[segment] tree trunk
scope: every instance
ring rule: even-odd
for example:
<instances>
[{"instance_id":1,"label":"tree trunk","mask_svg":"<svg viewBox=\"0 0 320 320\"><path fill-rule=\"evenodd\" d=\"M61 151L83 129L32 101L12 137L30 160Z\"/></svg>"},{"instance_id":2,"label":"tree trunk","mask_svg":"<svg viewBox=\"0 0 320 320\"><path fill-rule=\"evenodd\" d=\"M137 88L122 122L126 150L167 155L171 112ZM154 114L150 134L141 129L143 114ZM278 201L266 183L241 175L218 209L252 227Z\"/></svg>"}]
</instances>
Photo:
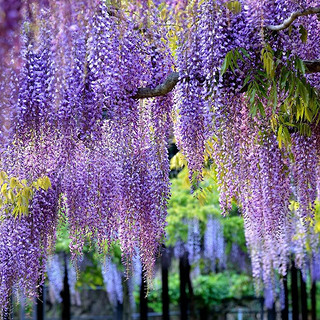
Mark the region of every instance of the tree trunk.
<instances>
[{"instance_id":1,"label":"tree trunk","mask_svg":"<svg viewBox=\"0 0 320 320\"><path fill-rule=\"evenodd\" d=\"M162 283L162 319L164 320L168 320L170 319L169 314L169 302L170 304L169 295L169 289L168 278L170 259L169 254L164 245L163 247L161 259L161 263Z\"/></svg>"},{"instance_id":2,"label":"tree trunk","mask_svg":"<svg viewBox=\"0 0 320 320\"><path fill-rule=\"evenodd\" d=\"M289 318L289 312L288 295L288 290L287 275L283 277L284 294L284 305L282 310L281 311L281 319L284 320L288 320Z\"/></svg>"},{"instance_id":3,"label":"tree trunk","mask_svg":"<svg viewBox=\"0 0 320 320\"><path fill-rule=\"evenodd\" d=\"M270 320L276 320L276 311L275 304L274 302L272 309L268 309L267 312L267 319Z\"/></svg>"},{"instance_id":4,"label":"tree trunk","mask_svg":"<svg viewBox=\"0 0 320 320\"><path fill-rule=\"evenodd\" d=\"M193 288L191 278L190 276L191 272L191 267L189 263L189 260L187 259L186 271L186 275L187 279L189 296L188 296L190 315L190 319L198 319L198 318L195 311L194 300Z\"/></svg>"},{"instance_id":5,"label":"tree trunk","mask_svg":"<svg viewBox=\"0 0 320 320\"><path fill-rule=\"evenodd\" d=\"M184 253L182 257L180 257L179 262L180 283L180 319L183 320L187 320L188 318L188 301L186 289L188 280L186 273L188 262L188 252Z\"/></svg>"},{"instance_id":6,"label":"tree trunk","mask_svg":"<svg viewBox=\"0 0 320 320\"><path fill-rule=\"evenodd\" d=\"M144 270L143 269L141 274L142 276L141 280L140 295L140 320L147 320L148 318L148 309L147 290L147 284L145 280L146 279Z\"/></svg>"},{"instance_id":7,"label":"tree trunk","mask_svg":"<svg viewBox=\"0 0 320 320\"><path fill-rule=\"evenodd\" d=\"M264 298L263 296L259 298L260 304L260 319L263 320L264 318Z\"/></svg>"},{"instance_id":8,"label":"tree trunk","mask_svg":"<svg viewBox=\"0 0 320 320\"><path fill-rule=\"evenodd\" d=\"M316 303L316 281L314 281L312 282L311 291L311 306L312 318L310 319L314 320L317 320Z\"/></svg>"},{"instance_id":9,"label":"tree trunk","mask_svg":"<svg viewBox=\"0 0 320 320\"><path fill-rule=\"evenodd\" d=\"M131 320L132 318L132 312L130 296L130 287L129 281L133 281L131 280L124 280L123 283L123 309L122 320ZM132 285L133 287L133 284Z\"/></svg>"},{"instance_id":10,"label":"tree trunk","mask_svg":"<svg viewBox=\"0 0 320 320\"><path fill-rule=\"evenodd\" d=\"M114 315L115 320L122 320L123 318L123 304L118 302L117 303L116 311L115 313L115 317Z\"/></svg>"},{"instance_id":11,"label":"tree trunk","mask_svg":"<svg viewBox=\"0 0 320 320\"><path fill-rule=\"evenodd\" d=\"M306 284L303 278L301 270L299 271L300 279L300 286L301 302L302 320L308 320L308 312L307 299L307 295Z\"/></svg>"},{"instance_id":12,"label":"tree trunk","mask_svg":"<svg viewBox=\"0 0 320 320\"><path fill-rule=\"evenodd\" d=\"M36 303L36 316L37 320L44 320L45 318L45 289L44 285L40 285L38 289L38 297Z\"/></svg>"},{"instance_id":13,"label":"tree trunk","mask_svg":"<svg viewBox=\"0 0 320 320\"><path fill-rule=\"evenodd\" d=\"M71 318L71 301L69 284L68 279L68 272L67 257L65 253L64 260L65 268L64 281L64 285L63 290L61 294L62 300L62 320L70 320Z\"/></svg>"},{"instance_id":14,"label":"tree trunk","mask_svg":"<svg viewBox=\"0 0 320 320\"><path fill-rule=\"evenodd\" d=\"M200 310L200 320L208 320L209 312L207 307L202 307Z\"/></svg>"},{"instance_id":15,"label":"tree trunk","mask_svg":"<svg viewBox=\"0 0 320 320\"><path fill-rule=\"evenodd\" d=\"M295 267L294 261L292 261L291 274L291 288L292 308L292 320L299 320L299 302L298 283L297 270Z\"/></svg>"}]
</instances>

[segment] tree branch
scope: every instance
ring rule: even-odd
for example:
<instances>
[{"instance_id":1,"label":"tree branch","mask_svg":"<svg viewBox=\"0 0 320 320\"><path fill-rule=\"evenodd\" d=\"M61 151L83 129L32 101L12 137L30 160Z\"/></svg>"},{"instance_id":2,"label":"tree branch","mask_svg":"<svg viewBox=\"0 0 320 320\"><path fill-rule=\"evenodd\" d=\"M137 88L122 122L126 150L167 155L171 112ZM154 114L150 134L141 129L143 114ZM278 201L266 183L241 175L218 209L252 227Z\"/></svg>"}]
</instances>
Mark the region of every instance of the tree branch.
<instances>
[{"instance_id":1,"label":"tree branch","mask_svg":"<svg viewBox=\"0 0 320 320\"><path fill-rule=\"evenodd\" d=\"M154 97L163 96L167 94L172 91L178 82L179 80L179 73L177 72L171 72L167 77L163 83L152 89L152 88L145 87L147 88L138 88L137 93L131 98L138 99L150 98ZM320 60L304 60L303 62L305 65L306 69L306 73L310 74L313 73L319 73L320 71ZM205 80L199 78L199 82L201 83Z\"/></svg>"},{"instance_id":2,"label":"tree branch","mask_svg":"<svg viewBox=\"0 0 320 320\"><path fill-rule=\"evenodd\" d=\"M283 30L289 27L297 18L301 16L305 16L313 14L320 14L320 7L311 7L306 9L294 12L290 15L290 17L285 20L282 24L278 25L269 25L267 28L274 31L278 31Z\"/></svg>"},{"instance_id":3,"label":"tree branch","mask_svg":"<svg viewBox=\"0 0 320 320\"><path fill-rule=\"evenodd\" d=\"M179 72L171 72L168 76L163 83L154 88L138 88L137 93L132 97L135 99L140 99L156 97L165 95L172 91L178 82L179 80ZM270 25L266 27L273 31L278 31L283 30L289 27L295 20L301 16L305 16L313 14L317 14L320 15L320 6L318 7L312 7L302 10L294 12L280 25ZM320 72L320 60L307 60L303 61L305 65L307 73L316 73Z\"/></svg>"},{"instance_id":4,"label":"tree branch","mask_svg":"<svg viewBox=\"0 0 320 320\"><path fill-rule=\"evenodd\" d=\"M306 73L316 73L320 72L320 60L307 60L303 61L305 65L306 69Z\"/></svg>"},{"instance_id":5,"label":"tree branch","mask_svg":"<svg viewBox=\"0 0 320 320\"><path fill-rule=\"evenodd\" d=\"M163 96L172 91L176 84L178 83L179 79L179 73L177 72L173 72L168 75L168 76L163 83L160 84L154 88L138 88L136 95L132 98L137 99L150 98L159 96Z\"/></svg>"}]
</instances>

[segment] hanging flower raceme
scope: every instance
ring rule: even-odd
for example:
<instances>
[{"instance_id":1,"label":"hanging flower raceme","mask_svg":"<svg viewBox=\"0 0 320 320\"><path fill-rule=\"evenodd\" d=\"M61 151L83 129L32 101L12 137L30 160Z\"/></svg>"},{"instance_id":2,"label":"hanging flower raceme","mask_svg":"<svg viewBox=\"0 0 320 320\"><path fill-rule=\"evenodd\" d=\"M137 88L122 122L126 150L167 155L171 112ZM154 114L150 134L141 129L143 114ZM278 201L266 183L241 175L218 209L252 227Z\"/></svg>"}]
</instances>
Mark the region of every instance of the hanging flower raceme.
<instances>
[{"instance_id":1,"label":"hanging flower raceme","mask_svg":"<svg viewBox=\"0 0 320 320\"><path fill-rule=\"evenodd\" d=\"M18 286L27 297L33 297L37 295L37 286L44 281L44 276L46 269L46 261L48 253L53 248L55 240L55 232L57 221L57 214L60 190L52 177L52 188L47 191L41 190L37 191L32 200L29 215L16 219L11 213L1 212L0 237L0 273L1 277L0 288L0 305L5 306L9 301L9 297L12 292L12 286Z\"/></svg>"},{"instance_id":2,"label":"hanging flower raceme","mask_svg":"<svg viewBox=\"0 0 320 320\"><path fill-rule=\"evenodd\" d=\"M163 237L166 212L166 205L169 193L169 163L165 152L170 122L170 98L162 98L146 103L139 103L134 97L138 83L156 86L166 75L170 68L171 59L164 51L164 45L159 35L154 36L160 44L157 50L148 46L147 53L141 50L139 42L144 41L134 23L118 17L113 10L102 3L93 19L93 24L88 41L88 50L87 65L84 83L77 75L76 80L84 89L80 102L75 94L71 100L75 107L75 111L86 106L88 121L82 112L78 116L91 131L79 129L81 139L86 135L85 139L73 144L72 160L67 165L63 183L67 201L68 217L70 223L71 247L74 254L81 251L86 239L95 239L100 251L104 252L107 245L118 240L124 254L123 259L129 264L136 251L135 248L140 248L142 262L150 280L157 250ZM83 99L89 88L91 97L86 104ZM106 119L102 126L98 119L102 112ZM63 105L72 110L66 100ZM95 135L99 130L99 140ZM92 107L94 111L88 111Z\"/></svg>"},{"instance_id":3,"label":"hanging flower raceme","mask_svg":"<svg viewBox=\"0 0 320 320\"><path fill-rule=\"evenodd\" d=\"M211 215L208 219L207 225L204 237L204 257L210 261L210 270L215 272L217 267L220 269L225 267L225 243L223 233L223 227L218 219L214 219Z\"/></svg>"},{"instance_id":4,"label":"hanging flower raceme","mask_svg":"<svg viewBox=\"0 0 320 320\"><path fill-rule=\"evenodd\" d=\"M141 101L136 99L139 87L156 88L174 68L167 31L158 25L166 23L155 7L142 0L133 3L128 13L102 1L70 1L63 3L50 3L46 1L35 1L36 5L26 6L30 1L5 1L0 4L0 44L7 35L10 48L15 42L15 38L22 34L22 49L18 58L19 46L7 51L8 44L0 49L0 88L5 93L0 97L1 169L11 175L30 182L45 175L49 176L52 186L47 193L42 190L37 191L30 203L29 214L18 221L8 212L2 210L0 241L1 305L6 302L13 285L20 284L28 296L34 296L37 284L42 283L48 249L54 241L59 197L62 193L66 203L73 259L89 238L103 253L115 242L121 246L124 261L129 265L138 252L147 279L152 277L155 258L164 235L167 201L169 197L167 142L172 130L172 95ZM233 200L237 201L244 217L246 238L251 254L254 276L268 283L276 270L284 276L289 256L294 253L297 265L304 268L306 264L306 245L310 244L314 255L318 244L312 226L318 179L317 126L310 126L309 138L297 132L306 124L312 104L316 91L309 96L311 103L304 103L301 88L319 88L319 77L308 75L305 80L296 81L304 72L295 56L305 59L319 59L319 22L315 16L300 17L292 25L291 30L271 31L268 25L282 23L289 13L306 6L317 6L316 0L254 1L205 0L200 2L196 1L189 7L191 27L181 37L176 53L177 65L180 77L175 93L175 133L177 142L188 162L191 180L198 181L202 176L205 156L212 156L221 195L220 203L225 213L230 208ZM290 91L275 75L278 69L285 70L296 84ZM185 7L185 1L170 1L169 8ZM276 141L284 135L288 136L283 147ZM288 103L288 91L298 92ZM304 118L294 114L303 107ZM197 256L197 252L190 249L190 257ZM136 5L138 16L130 11ZM278 97L270 102L269 96Z\"/></svg>"},{"instance_id":5,"label":"hanging flower raceme","mask_svg":"<svg viewBox=\"0 0 320 320\"><path fill-rule=\"evenodd\" d=\"M49 295L53 297L53 300L58 302L62 302L61 295L60 295L63 289L64 271L63 267L61 264L59 260L59 256L58 255L54 255L50 257L49 258L47 264L47 274L49 282Z\"/></svg>"},{"instance_id":6,"label":"hanging flower raceme","mask_svg":"<svg viewBox=\"0 0 320 320\"><path fill-rule=\"evenodd\" d=\"M2 233L1 245L5 248L7 243L17 241L29 243L35 248L18 253L19 246L13 249L12 256L19 255L24 266L17 271L13 270L16 257L7 265L8 248L1 251L2 294L1 304L8 298L12 286L20 282L28 296L35 296L36 286L43 281L43 272L49 244L54 244L59 194L63 192L71 239L71 248L74 260L88 239L95 243L100 252L105 252L114 242L119 242L124 253L123 258L129 264L138 247L148 280L152 278L156 252L164 236L167 200L169 196L169 164L166 148L171 122L171 97L159 98L144 104L133 98L139 86L157 86L171 70L172 60L160 31L156 33L155 25L147 31L149 36L143 37L143 31L137 29L135 21L116 15L112 8L103 3L96 8L85 2L72 1L61 6L51 5L36 21L27 21L22 54L22 71L19 77L18 103L14 104L13 114L15 118L14 141L6 150L0 167L10 174L31 181L43 175L48 175L53 185L47 196L55 197L45 202L36 192L29 209L30 215L16 222L8 213L0 226L7 231ZM44 225L38 226L36 234L41 233L37 241L28 239L33 233L32 223L39 218ZM34 262L29 267L39 271L26 276L29 257ZM23 229L18 235L12 236L14 227ZM0 101L2 105L8 104L8 95Z\"/></svg>"},{"instance_id":7,"label":"hanging flower raceme","mask_svg":"<svg viewBox=\"0 0 320 320\"><path fill-rule=\"evenodd\" d=\"M307 33L315 35L308 27L310 22L317 31L318 23L315 16L307 16L299 19L293 23L293 32L285 30L273 34L267 26L281 23L288 17L288 13L299 9L299 4L293 1L258 1L244 0L236 4L225 1L204 1L200 8L203 13L193 28L193 46L197 44L197 35L201 39L199 48L192 51L201 53L192 60L187 57L188 48L181 47L180 61L190 61L191 68L200 64L205 77L202 94L203 100L189 99L197 106L205 103L213 115L213 127L214 137L208 152L213 158L215 170L221 194L220 202L224 211L229 211L233 199L240 205L244 217L247 243L250 249L254 276L268 282L276 268L284 276L293 247L297 264L301 267L305 266L306 243L314 243L313 252L318 244L309 225L313 217L317 178L317 159L314 138L301 137L297 134L291 134L292 144L285 148L281 147L270 127L269 119L278 118L285 102L286 94L281 92L280 83L275 90L278 97L272 109L266 95L271 94L271 87L266 89L265 97L253 96L250 87L257 79L254 73L259 65L264 69L265 50L270 45L269 54L274 50L284 50L282 55L275 53L278 64L296 72L287 62L296 55L305 59L319 59L319 53L317 48L311 50L302 35L303 31L301 23L308 29ZM233 69L226 67L230 58L237 59L237 65L233 65ZM312 76L308 76L309 83L316 87L319 81ZM296 213L292 213L292 198L296 203ZM259 111L253 109L252 103L260 103ZM315 6L316 2L310 1L303 6ZM240 52L241 58L236 58L235 52ZM247 90L251 95L248 100L245 94ZM202 133L202 129L197 129L196 133ZM187 84L184 92L189 92ZM178 133L178 139L184 140ZM291 215L298 215L296 220ZM306 170L307 161L310 165ZM305 150L307 144L309 149Z\"/></svg>"},{"instance_id":8,"label":"hanging flower raceme","mask_svg":"<svg viewBox=\"0 0 320 320\"><path fill-rule=\"evenodd\" d=\"M108 295L109 300L112 305L116 307L118 303L122 304L123 302L123 295L122 278L122 274L118 269L116 265L112 262L110 258L107 258L105 264L103 264L102 269L102 273L104 282Z\"/></svg>"},{"instance_id":9,"label":"hanging flower raceme","mask_svg":"<svg viewBox=\"0 0 320 320\"><path fill-rule=\"evenodd\" d=\"M188 237L187 241L186 246L188 253L188 257L190 265L191 264L198 262L200 258L200 253L201 249L200 244L201 238L200 234L199 221L198 219L193 219L188 221Z\"/></svg>"}]
</instances>

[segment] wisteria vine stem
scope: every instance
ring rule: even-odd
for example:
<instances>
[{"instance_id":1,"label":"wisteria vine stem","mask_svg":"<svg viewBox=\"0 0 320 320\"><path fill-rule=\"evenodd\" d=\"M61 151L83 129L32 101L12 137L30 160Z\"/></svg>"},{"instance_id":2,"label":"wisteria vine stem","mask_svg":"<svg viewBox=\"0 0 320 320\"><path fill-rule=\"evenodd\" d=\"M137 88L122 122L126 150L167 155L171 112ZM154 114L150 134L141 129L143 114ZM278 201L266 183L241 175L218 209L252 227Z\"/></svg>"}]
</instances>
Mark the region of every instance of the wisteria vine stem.
<instances>
[{"instance_id":1,"label":"wisteria vine stem","mask_svg":"<svg viewBox=\"0 0 320 320\"><path fill-rule=\"evenodd\" d=\"M302 10L293 12L290 16L290 17L285 20L282 24L276 25L269 25L267 28L273 31L279 31L283 30L287 28L298 18L302 16L305 16L313 14L320 14L320 6L316 7L312 7Z\"/></svg>"}]
</instances>

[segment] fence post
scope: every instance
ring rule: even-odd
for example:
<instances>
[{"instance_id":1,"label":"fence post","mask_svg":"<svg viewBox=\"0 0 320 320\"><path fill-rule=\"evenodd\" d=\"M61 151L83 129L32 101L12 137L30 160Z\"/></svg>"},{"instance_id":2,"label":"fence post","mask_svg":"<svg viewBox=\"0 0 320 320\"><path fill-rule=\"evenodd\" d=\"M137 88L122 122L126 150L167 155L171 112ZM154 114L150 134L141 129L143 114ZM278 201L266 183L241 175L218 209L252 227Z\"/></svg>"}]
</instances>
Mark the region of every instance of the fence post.
<instances>
[{"instance_id":1,"label":"fence post","mask_svg":"<svg viewBox=\"0 0 320 320\"><path fill-rule=\"evenodd\" d=\"M62 300L62 316L61 314L62 320L70 320L71 318L71 301L69 284L68 279L68 261L67 256L68 255L64 254L64 270L65 268L64 277L64 283L63 290L61 294Z\"/></svg>"},{"instance_id":2,"label":"fence post","mask_svg":"<svg viewBox=\"0 0 320 320\"><path fill-rule=\"evenodd\" d=\"M306 284L303 278L303 276L301 270L299 270L300 280L300 290L301 306L302 320L308 320L308 312L307 299L307 295Z\"/></svg>"},{"instance_id":3,"label":"fence post","mask_svg":"<svg viewBox=\"0 0 320 320\"><path fill-rule=\"evenodd\" d=\"M144 269L142 268L141 278L140 297L140 320L147 320L148 318L148 305L147 290L146 275Z\"/></svg>"},{"instance_id":4,"label":"fence post","mask_svg":"<svg viewBox=\"0 0 320 320\"><path fill-rule=\"evenodd\" d=\"M292 259L291 274L291 290L292 310L292 320L299 320L299 299L298 284L297 269L296 269L294 261Z\"/></svg>"},{"instance_id":5,"label":"fence post","mask_svg":"<svg viewBox=\"0 0 320 320\"><path fill-rule=\"evenodd\" d=\"M317 316L316 299L316 281L314 280L312 281L311 292L311 311L312 315L311 319L313 320L317 320Z\"/></svg>"},{"instance_id":6,"label":"fence post","mask_svg":"<svg viewBox=\"0 0 320 320\"><path fill-rule=\"evenodd\" d=\"M169 297L169 283L168 285L169 270L170 258L169 253L165 246L163 245L162 249L161 264L162 285L162 319L164 320L168 320L170 319L169 312L169 302L170 304Z\"/></svg>"}]
</instances>

